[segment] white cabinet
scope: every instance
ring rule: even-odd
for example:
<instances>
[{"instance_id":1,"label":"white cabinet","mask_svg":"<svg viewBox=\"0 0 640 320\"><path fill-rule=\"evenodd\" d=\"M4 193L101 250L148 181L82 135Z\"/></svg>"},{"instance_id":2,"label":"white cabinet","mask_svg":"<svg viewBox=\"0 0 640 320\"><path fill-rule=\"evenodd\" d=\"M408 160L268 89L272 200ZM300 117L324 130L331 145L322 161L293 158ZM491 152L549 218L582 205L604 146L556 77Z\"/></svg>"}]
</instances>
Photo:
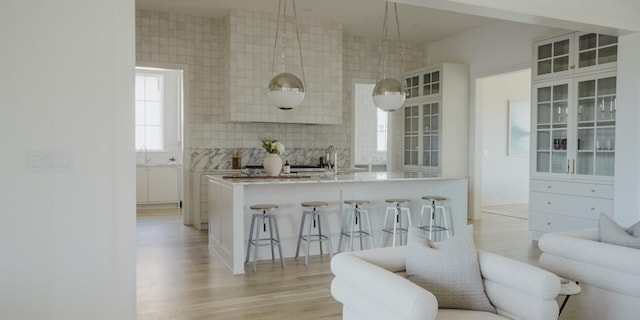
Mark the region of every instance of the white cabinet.
<instances>
[{"instance_id":1,"label":"white cabinet","mask_svg":"<svg viewBox=\"0 0 640 320\"><path fill-rule=\"evenodd\" d=\"M468 131L466 125L459 125L468 123L468 80L468 66L459 64L444 63L440 65L420 69L409 72L405 75L407 90L407 100L402 110L403 122L403 164L405 169L415 169L436 172L444 176L467 176L467 157Z\"/></svg>"},{"instance_id":2,"label":"white cabinet","mask_svg":"<svg viewBox=\"0 0 640 320\"><path fill-rule=\"evenodd\" d=\"M617 37L590 33L572 33L534 43L534 67L532 87L531 129L532 135L531 154L530 228L535 238L546 232L595 227L600 213L613 214L613 178L615 169L616 81Z\"/></svg>"},{"instance_id":3,"label":"white cabinet","mask_svg":"<svg viewBox=\"0 0 640 320\"><path fill-rule=\"evenodd\" d=\"M170 203L180 203L179 190L179 180L178 166L140 166L136 168L136 188L137 204Z\"/></svg>"},{"instance_id":4,"label":"white cabinet","mask_svg":"<svg viewBox=\"0 0 640 320\"><path fill-rule=\"evenodd\" d=\"M605 183L590 183L574 181L533 179L531 183L530 204L530 226L534 239L539 238L543 233L584 228L592 228L597 226L599 215L603 213L612 216L613 212L613 185Z\"/></svg>"}]
</instances>

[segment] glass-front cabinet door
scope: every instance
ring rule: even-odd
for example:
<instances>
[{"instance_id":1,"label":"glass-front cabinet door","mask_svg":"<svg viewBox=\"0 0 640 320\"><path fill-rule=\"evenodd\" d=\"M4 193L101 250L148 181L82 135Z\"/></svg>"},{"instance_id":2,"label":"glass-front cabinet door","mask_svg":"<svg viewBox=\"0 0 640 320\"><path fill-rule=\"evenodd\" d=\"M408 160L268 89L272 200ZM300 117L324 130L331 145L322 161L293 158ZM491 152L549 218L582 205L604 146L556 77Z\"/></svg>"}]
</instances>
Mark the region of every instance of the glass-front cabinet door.
<instances>
[{"instance_id":1,"label":"glass-front cabinet door","mask_svg":"<svg viewBox=\"0 0 640 320\"><path fill-rule=\"evenodd\" d=\"M573 35L570 34L542 41L536 43L534 53L535 58L534 73L537 78L541 78L562 75L570 72L570 68L573 64L572 48L573 44Z\"/></svg>"},{"instance_id":2,"label":"glass-front cabinet door","mask_svg":"<svg viewBox=\"0 0 640 320\"><path fill-rule=\"evenodd\" d=\"M565 81L542 85L536 88L536 103L534 107L534 111L536 142L536 165L535 170L539 173L569 173L568 168L568 151L572 147L569 138L568 126L570 114L569 109L569 99L570 83Z\"/></svg>"},{"instance_id":3,"label":"glass-front cabinet door","mask_svg":"<svg viewBox=\"0 0 640 320\"><path fill-rule=\"evenodd\" d=\"M577 150L575 166L575 173L581 175L614 176L615 140L616 106L616 78L614 73L597 77L588 77L577 80Z\"/></svg>"},{"instance_id":4,"label":"glass-front cabinet door","mask_svg":"<svg viewBox=\"0 0 640 320\"><path fill-rule=\"evenodd\" d=\"M404 165L436 170L440 168L441 145L441 103L438 101L425 102L404 106Z\"/></svg>"}]
</instances>

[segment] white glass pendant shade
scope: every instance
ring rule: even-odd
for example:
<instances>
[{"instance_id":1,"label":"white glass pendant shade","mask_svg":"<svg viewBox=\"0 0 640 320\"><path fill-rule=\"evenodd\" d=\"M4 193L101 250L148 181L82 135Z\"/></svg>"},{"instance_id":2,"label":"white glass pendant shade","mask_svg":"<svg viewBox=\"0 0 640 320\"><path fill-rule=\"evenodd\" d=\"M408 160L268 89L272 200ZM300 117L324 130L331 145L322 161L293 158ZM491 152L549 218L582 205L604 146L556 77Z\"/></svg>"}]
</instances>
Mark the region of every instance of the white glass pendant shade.
<instances>
[{"instance_id":1,"label":"white glass pendant shade","mask_svg":"<svg viewBox=\"0 0 640 320\"><path fill-rule=\"evenodd\" d=\"M305 98L305 88L303 82L296 76L290 73L280 73L273 78L269 83L268 88L268 100L277 107L284 110L289 110L299 106Z\"/></svg>"},{"instance_id":2,"label":"white glass pendant shade","mask_svg":"<svg viewBox=\"0 0 640 320\"><path fill-rule=\"evenodd\" d=\"M372 95L374 104L380 109L386 111L394 111L402 107L406 99L406 92L403 83L393 78L386 78L379 81L374 88Z\"/></svg>"}]
</instances>

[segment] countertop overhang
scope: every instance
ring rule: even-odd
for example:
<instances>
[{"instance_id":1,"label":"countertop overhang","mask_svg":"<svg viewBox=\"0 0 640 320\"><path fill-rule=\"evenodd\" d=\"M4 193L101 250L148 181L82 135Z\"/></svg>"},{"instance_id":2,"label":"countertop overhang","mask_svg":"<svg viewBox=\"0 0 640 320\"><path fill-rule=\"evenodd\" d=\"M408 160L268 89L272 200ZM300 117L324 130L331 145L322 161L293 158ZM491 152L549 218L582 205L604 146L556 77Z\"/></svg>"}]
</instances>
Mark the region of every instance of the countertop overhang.
<instances>
[{"instance_id":1,"label":"countertop overhang","mask_svg":"<svg viewBox=\"0 0 640 320\"><path fill-rule=\"evenodd\" d=\"M208 175L209 181L214 181L219 183L232 185L241 184L253 185L262 184L301 184L310 183L363 182L386 181L428 180L463 179L467 177L443 177L433 173L426 172L404 171L397 171L395 172L363 172L343 174L328 174L313 176L296 177L293 175L278 177L269 177L263 176L253 177L233 176L232 178L216 175Z\"/></svg>"}]
</instances>

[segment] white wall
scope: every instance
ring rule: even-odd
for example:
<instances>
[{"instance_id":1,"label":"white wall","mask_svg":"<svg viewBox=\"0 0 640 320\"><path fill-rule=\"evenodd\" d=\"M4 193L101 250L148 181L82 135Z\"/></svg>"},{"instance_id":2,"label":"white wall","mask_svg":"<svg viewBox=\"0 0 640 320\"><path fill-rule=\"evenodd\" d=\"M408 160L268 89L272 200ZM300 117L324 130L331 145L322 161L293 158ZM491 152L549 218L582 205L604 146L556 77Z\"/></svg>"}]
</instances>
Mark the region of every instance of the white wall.
<instances>
[{"instance_id":1,"label":"white wall","mask_svg":"<svg viewBox=\"0 0 640 320\"><path fill-rule=\"evenodd\" d=\"M476 213L480 213L481 201L481 195L476 193L482 186L482 149L476 148L482 145L482 131L484 125L476 107L476 79L484 77L531 68L533 39L557 31L556 29L512 22L501 21L428 45L427 50L427 59L430 65L442 62L455 62L469 64L470 70L469 152L469 181L470 185L469 196L469 218L473 219Z\"/></svg>"},{"instance_id":2,"label":"white wall","mask_svg":"<svg viewBox=\"0 0 640 320\"><path fill-rule=\"evenodd\" d=\"M482 144L479 148L483 154L482 162L481 205L489 205L519 203L528 203L529 194L529 155L514 156L508 155L508 130L509 100L524 100L529 101L531 96L531 69L526 70L478 79L477 88L477 100L478 113L482 120Z\"/></svg>"},{"instance_id":3,"label":"white wall","mask_svg":"<svg viewBox=\"0 0 640 320\"><path fill-rule=\"evenodd\" d=\"M0 5L0 71L0 144L4 150L0 176L2 180L0 227L0 319L50 319L56 320L83 319L126 320L135 318L135 163L133 125L134 6L133 0L67 0L63 1L33 0L3 0Z\"/></svg>"},{"instance_id":4,"label":"white wall","mask_svg":"<svg viewBox=\"0 0 640 320\"><path fill-rule=\"evenodd\" d=\"M617 88L616 151L615 167L614 202L614 217L616 221L624 226L628 226L640 220L640 82L640 64L638 60L640 53L640 33L619 37L618 75Z\"/></svg>"}]
</instances>

